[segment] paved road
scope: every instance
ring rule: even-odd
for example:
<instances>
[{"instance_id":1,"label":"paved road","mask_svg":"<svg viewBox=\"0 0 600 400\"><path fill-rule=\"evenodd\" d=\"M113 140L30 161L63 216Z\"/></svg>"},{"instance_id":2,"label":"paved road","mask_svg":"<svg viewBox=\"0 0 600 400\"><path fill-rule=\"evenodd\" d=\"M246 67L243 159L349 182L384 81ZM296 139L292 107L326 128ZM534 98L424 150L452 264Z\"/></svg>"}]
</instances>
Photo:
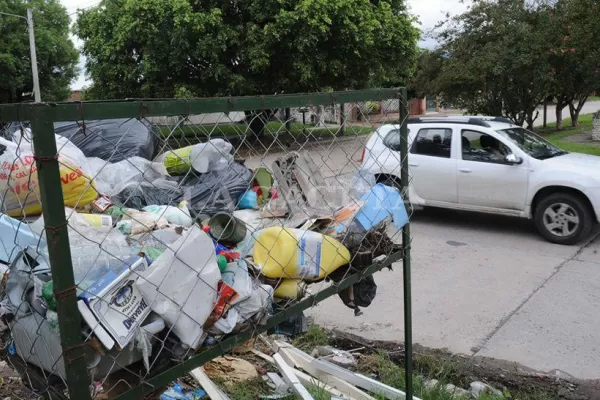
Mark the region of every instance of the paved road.
<instances>
[{"instance_id":1,"label":"paved road","mask_svg":"<svg viewBox=\"0 0 600 400\"><path fill-rule=\"evenodd\" d=\"M590 101L585 103L583 109L582 107L581 115L585 114L594 113L600 110L600 101ZM547 111L547 123L552 123L556 122L556 107L553 105L549 105ZM541 127L543 124L543 106L538 107L539 114L538 118L534 122L534 127ZM446 110L437 115L462 115L463 113L459 110ZM570 114L567 106L563 111L563 119L570 118Z\"/></svg>"},{"instance_id":2,"label":"paved road","mask_svg":"<svg viewBox=\"0 0 600 400\"><path fill-rule=\"evenodd\" d=\"M416 212L412 222L413 244L413 302L414 342L433 348L446 348L453 352L486 356L518 362L528 367L544 371L558 369L581 379L600 379L600 238L583 246L560 246L546 242L534 232L529 221L509 218L436 210ZM402 265L397 263L393 272L383 271L375 277L379 286L377 298L361 317L357 317L336 298L329 299L309 312L319 324L341 328L372 339L403 340L403 326ZM361 141L314 145L309 153L326 174L354 171L362 149ZM270 165L276 154L263 158L248 158L248 166Z\"/></svg>"},{"instance_id":3,"label":"paved road","mask_svg":"<svg viewBox=\"0 0 600 400\"><path fill-rule=\"evenodd\" d=\"M585 114L594 113L600 110L600 101L590 101L585 103L582 109L581 114ZM553 106L548 106L547 115L547 122L550 123L556 122L556 107L552 105ZM543 126L543 107L538 107L539 113L540 113L538 119L534 122L534 126ZM570 118L570 115L568 107L563 110L563 119Z\"/></svg>"}]
</instances>

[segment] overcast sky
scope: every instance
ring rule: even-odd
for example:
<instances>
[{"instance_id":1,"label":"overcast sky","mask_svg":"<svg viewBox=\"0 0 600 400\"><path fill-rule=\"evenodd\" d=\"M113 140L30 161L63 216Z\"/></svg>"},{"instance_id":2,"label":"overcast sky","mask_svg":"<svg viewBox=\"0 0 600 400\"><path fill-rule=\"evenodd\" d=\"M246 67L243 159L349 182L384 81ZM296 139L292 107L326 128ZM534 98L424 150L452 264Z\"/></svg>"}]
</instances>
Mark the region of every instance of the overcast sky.
<instances>
[{"instance_id":1,"label":"overcast sky","mask_svg":"<svg viewBox=\"0 0 600 400\"><path fill-rule=\"evenodd\" d=\"M466 10L469 0L465 0L464 4L461 0L407 0L412 12L418 17L421 23L420 28L424 31L431 29L438 21L442 20L447 12L451 14L457 14ZM91 7L99 3L99 0L59 0L66 7L69 14L74 14L78 8L86 8ZM77 80L72 83L72 89L81 89L87 82L83 73L84 61L81 55L79 64L82 72ZM430 48L435 46L435 41L424 36L419 46ZM81 44L74 38L77 47Z\"/></svg>"}]
</instances>

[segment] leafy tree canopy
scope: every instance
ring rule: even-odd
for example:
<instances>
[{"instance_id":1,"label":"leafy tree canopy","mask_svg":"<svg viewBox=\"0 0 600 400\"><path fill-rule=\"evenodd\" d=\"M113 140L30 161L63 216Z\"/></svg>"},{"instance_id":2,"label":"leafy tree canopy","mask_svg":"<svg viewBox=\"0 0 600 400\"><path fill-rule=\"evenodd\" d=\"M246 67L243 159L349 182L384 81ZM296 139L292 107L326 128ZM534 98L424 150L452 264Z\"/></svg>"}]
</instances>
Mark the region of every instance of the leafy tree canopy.
<instances>
[{"instance_id":1,"label":"leafy tree canopy","mask_svg":"<svg viewBox=\"0 0 600 400\"><path fill-rule=\"evenodd\" d=\"M69 18L65 9L57 0L0 0L0 11L18 15L26 17L26 8L32 8L33 12L37 59L42 100L47 101L62 101L70 96L70 83L75 78L77 71L76 66L79 55L69 37ZM24 98L23 93L32 93L33 87L28 30L26 20L0 14L0 103L10 103L30 100L30 96Z\"/></svg>"},{"instance_id":2,"label":"leafy tree canopy","mask_svg":"<svg viewBox=\"0 0 600 400\"><path fill-rule=\"evenodd\" d=\"M539 7L526 7L522 0L474 0L473 5L467 12L447 20L439 36L443 44L443 49L447 57L439 81L439 92L443 93L445 100L470 113L480 113L490 115L504 115L519 124L526 122L531 126L537 114L536 108L548 93L553 79L551 73L552 69L548 59L549 44L544 34L549 15L539 12Z\"/></svg>"},{"instance_id":3,"label":"leafy tree canopy","mask_svg":"<svg viewBox=\"0 0 600 400\"><path fill-rule=\"evenodd\" d=\"M202 0L104 0L96 7L79 13L74 32L84 41L83 52L87 57L87 70L94 83L87 95L97 98L154 97L228 95L267 94L335 89L363 88L373 82L393 84L407 82L413 70L417 54L418 30L412 25L413 19L405 12L404 0Z\"/></svg>"}]
</instances>

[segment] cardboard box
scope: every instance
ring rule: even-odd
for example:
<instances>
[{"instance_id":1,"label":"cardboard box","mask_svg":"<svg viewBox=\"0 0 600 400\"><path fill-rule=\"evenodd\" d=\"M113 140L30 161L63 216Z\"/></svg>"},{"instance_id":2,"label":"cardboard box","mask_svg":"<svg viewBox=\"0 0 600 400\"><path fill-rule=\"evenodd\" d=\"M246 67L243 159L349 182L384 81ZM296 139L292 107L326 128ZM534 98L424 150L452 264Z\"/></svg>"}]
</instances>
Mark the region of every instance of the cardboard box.
<instances>
[{"instance_id":1,"label":"cardboard box","mask_svg":"<svg viewBox=\"0 0 600 400\"><path fill-rule=\"evenodd\" d=\"M112 337L120 348L124 348L134 337L136 330L150 313L150 305L143 297L134 284L138 274L148 268L148 261L144 258L138 258L130 267L124 266L121 272L110 271L104 274L78 296L85 301L96 321L86 321L91 328L99 323Z\"/></svg>"}]
</instances>

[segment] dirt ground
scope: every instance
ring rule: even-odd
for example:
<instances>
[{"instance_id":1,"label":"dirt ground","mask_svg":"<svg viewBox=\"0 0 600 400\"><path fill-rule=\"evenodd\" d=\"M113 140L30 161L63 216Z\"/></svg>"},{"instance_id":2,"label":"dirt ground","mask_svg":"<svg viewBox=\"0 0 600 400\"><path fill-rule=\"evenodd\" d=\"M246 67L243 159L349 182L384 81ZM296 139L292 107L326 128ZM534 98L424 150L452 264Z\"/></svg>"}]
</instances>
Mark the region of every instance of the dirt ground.
<instances>
[{"instance_id":1,"label":"dirt ground","mask_svg":"<svg viewBox=\"0 0 600 400\"><path fill-rule=\"evenodd\" d=\"M430 349L416 344L413 350L415 365L437 365L441 362L447 362L452 364L454 372L453 383L466 388L470 382L478 380L483 381L496 388L505 388L512 392L527 392L534 393L541 392L553 394L560 398L571 400L593 400L600 399L600 380L577 380L559 371L544 374L527 368L519 364L485 357L456 355L443 350ZM373 352L385 351L396 364L404 365L404 345L398 342L378 341L367 340L354 335L339 331L333 331L331 341L337 348L348 349L363 347Z\"/></svg>"},{"instance_id":2,"label":"dirt ground","mask_svg":"<svg viewBox=\"0 0 600 400\"><path fill-rule=\"evenodd\" d=\"M563 140L569 142L577 143L582 144L586 144L595 146L600 147L600 142L594 141L592 141L591 136L591 132L587 132L585 133L577 134L569 136L561 140Z\"/></svg>"}]
</instances>

